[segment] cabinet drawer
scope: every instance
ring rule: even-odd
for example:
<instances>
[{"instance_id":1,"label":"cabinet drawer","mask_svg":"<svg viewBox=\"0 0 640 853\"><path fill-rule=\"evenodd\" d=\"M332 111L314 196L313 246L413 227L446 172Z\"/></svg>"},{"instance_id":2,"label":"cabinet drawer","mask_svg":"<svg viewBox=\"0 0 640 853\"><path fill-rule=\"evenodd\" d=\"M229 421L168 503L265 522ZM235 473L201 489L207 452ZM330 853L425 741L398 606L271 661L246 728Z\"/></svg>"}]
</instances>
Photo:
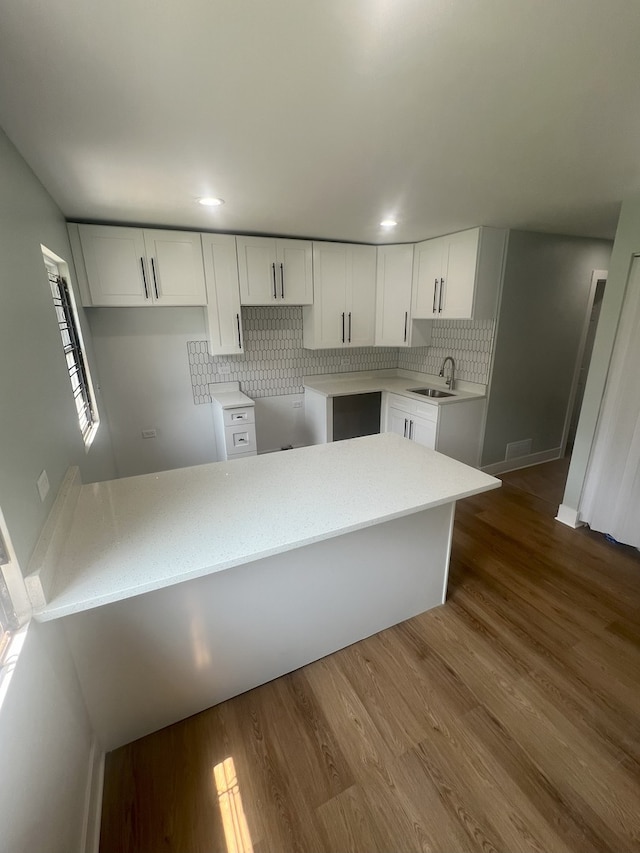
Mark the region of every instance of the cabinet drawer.
<instances>
[{"instance_id":1,"label":"cabinet drawer","mask_svg":"<svg viewBox=\"0 0 640 853\"><path fill-rule=\"evenodd\" d=\"M400 395L389 393L387 399L387 406L396 408L408 413L417 415L426 420L437 422L438 416L438 409L437 405L431 405L427 403L423 403Z\"/></svg>"},{"instance_id":2,"label":"cabinet drawer","mask_svg":"<svg viewBox=\"0 0 640 853\"><path fill-rule=\"evenodd\" d=\"M223 410L223 419L225 427L247 424L251 424L255 423L255 418L254 407L250 406L242 408L233 408Z\"/></svg>"},{"instance_id":3,"label":"cabinet drawer","mask_svg":"<svg viewBox=\"0 0 640 853\"><path fill-rule=\"evenodd\" d=\"M230 426L225 428L225 444L227 455L230 456L241 453L256 452L257 448L255 426L254 424L242 424L237 426Z\"/></svg>"}]
</instances>

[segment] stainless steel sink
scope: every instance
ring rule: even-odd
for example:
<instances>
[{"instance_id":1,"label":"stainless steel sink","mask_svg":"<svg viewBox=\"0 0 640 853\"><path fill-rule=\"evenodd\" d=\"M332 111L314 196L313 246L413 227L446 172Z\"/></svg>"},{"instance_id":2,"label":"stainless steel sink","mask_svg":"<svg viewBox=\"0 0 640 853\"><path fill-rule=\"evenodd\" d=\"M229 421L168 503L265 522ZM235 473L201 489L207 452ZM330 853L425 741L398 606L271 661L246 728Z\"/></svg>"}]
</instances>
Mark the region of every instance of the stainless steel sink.
<instances>
[{"instance_id":1,"label":"stainless steel sink","mask_svg":"<svg viewBox=\"0 0 640 853\"><path fill-rule=\"evenodd\" d=\"M428 388L410 389L406 389L414 393L434 398L445 398L450 397L455 395L450 392L444 391L440 389L433 388L427 387Z\"/></svg>"}]
</instances>

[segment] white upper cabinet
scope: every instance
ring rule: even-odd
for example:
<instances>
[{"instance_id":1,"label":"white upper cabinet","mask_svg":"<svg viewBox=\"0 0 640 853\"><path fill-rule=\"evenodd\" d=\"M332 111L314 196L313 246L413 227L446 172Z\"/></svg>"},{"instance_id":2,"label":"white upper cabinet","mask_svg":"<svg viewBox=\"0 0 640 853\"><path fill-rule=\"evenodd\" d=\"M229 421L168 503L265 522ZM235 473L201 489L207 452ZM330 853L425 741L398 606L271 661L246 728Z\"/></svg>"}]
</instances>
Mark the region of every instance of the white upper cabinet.
<instances>
[{"instance_id":1,"label":"white upper cabinet","mask_svg":"<svg viewBox=\"0 0 640 853\"><path fill-rule=\"evenodd\" d=\"M78 225L78 236L83 258L76 265L86 271L86 280L91 306L122 306L163 305L167 306L202 305L206 304L206 295L200 234L188 232L95 225ZM83 274L78 270L79 277Z\"/></svg>"},{"instance_id":2,"label":"white upper cabinet","mask_svg":"<svg viewBox=\"0 0 640 853\"><path fill-rule=\"evenodd\" d=\"M413 285L413 317L427 319L495 319L506 244L507 230L481 227L416 244L414 252Z\"/></svg>"},{"instance_id":3,"label":"white upper cabinet","mask_svg":"<svg viewBox=\"0 0 640 853\"><path fill-rule=\"evenodd\" d=\"M377 253L376 307L375 345L393 347L425 346L431 342L431 325L424 322L414 323L412 319L412 296L414 249L413 244L378 246Z\"/></svg>"},{"instance_id":4,"label":"white upper cabinet","mask_svg":"<svg viewBox=\"0 0 640 853\"><path fill-rule=\"evenodd\" d=\"M313 303L313 285L312 242L303 240L237 236L236 240L241 300L242 305L304 305Z\"/></svg>"},{"instance_id":5,"label":"white upper cabinet","mask_svg":"<svg viewBox=\"0 0 640 853\"><path fill-rule=\"evenodd\" d=\"M207 296L206 314L208 333L208 347L210 355L237 354L244 351L243 344L237 258L235 239L233 235L202 233L202 240Z\"/></svg>"},{"instance_id":6,"label":"white upper cabinet","mask_svg":"<svg viewBox=\"0 0 640 853\"><path fill-rule=\"evenodd\" d=\"M303 309L303 344L305 348L322 349L370 346L374 344L375 312L376 247L329 242L323 243L313 243L314 305Z\"/></svg>"}]
</instances>

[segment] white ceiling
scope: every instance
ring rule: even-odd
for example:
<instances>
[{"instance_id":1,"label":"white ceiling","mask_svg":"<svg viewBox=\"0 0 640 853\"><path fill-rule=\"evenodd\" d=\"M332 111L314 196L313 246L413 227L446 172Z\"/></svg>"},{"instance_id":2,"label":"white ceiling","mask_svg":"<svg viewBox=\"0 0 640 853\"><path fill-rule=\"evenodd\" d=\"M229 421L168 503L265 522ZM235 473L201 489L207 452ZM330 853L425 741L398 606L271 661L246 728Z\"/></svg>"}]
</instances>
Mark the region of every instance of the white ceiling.
<instances>
[{"instance_id":1,"label":"white ceiling","mask_svg":"<svg viewBox=\"0 0 640 853\"><path fill-rule=\"evenodd\" d=\"M411 241L479 224L516 227L602 237L613 237L621 198L640 189L640 4L639 0L50 0L0 0L0 124L69 218L375 242ZM227 201L221 209L205 209L193 202L201 195L219 195ZM393 235L383 232L377 223L392 214L400 221Z\"/></svg>"}]
</instances>

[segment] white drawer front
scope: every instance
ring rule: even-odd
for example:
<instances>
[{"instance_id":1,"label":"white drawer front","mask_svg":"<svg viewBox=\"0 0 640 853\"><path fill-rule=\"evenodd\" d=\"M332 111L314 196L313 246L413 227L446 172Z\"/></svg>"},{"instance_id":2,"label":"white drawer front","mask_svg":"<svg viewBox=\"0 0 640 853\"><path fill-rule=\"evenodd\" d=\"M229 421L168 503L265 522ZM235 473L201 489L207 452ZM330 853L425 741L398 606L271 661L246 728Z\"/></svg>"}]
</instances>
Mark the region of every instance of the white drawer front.
<instances>
[{"instance_id":1,"label":"white drawer front","mask_svg":"<svg viewBox=\"0 0 640 853\"><path fill-rule=\"evenodd\" d=\"M437 422L438 416L438 406L429 404L396 394L388 394L387 403L388 406L397 408L412 414L415 414L427 420Z\"/></svg>"},{"instance_id":2,"label":"white drawer front","mask_svg":"<svg viewBox=\"0 0 640 853\"><path fill-rule=\"evenodd\" d=\"M225 443L227 455L229 456L240 453L254 452L257 450L255 424L239 424L241 425L225 427Z\"/></svg>"},{"instance_id":3,"label":"white drawer front","mask_svg":"<svg viewBox=\"0 0 640 853\"><path fill-rule=\"evenodd\" d=\"M223 416L225 427L246 424L255 423L254 407L243 407L241 408L232 408L223 410Z\"/></svg>"}]
</instances>

